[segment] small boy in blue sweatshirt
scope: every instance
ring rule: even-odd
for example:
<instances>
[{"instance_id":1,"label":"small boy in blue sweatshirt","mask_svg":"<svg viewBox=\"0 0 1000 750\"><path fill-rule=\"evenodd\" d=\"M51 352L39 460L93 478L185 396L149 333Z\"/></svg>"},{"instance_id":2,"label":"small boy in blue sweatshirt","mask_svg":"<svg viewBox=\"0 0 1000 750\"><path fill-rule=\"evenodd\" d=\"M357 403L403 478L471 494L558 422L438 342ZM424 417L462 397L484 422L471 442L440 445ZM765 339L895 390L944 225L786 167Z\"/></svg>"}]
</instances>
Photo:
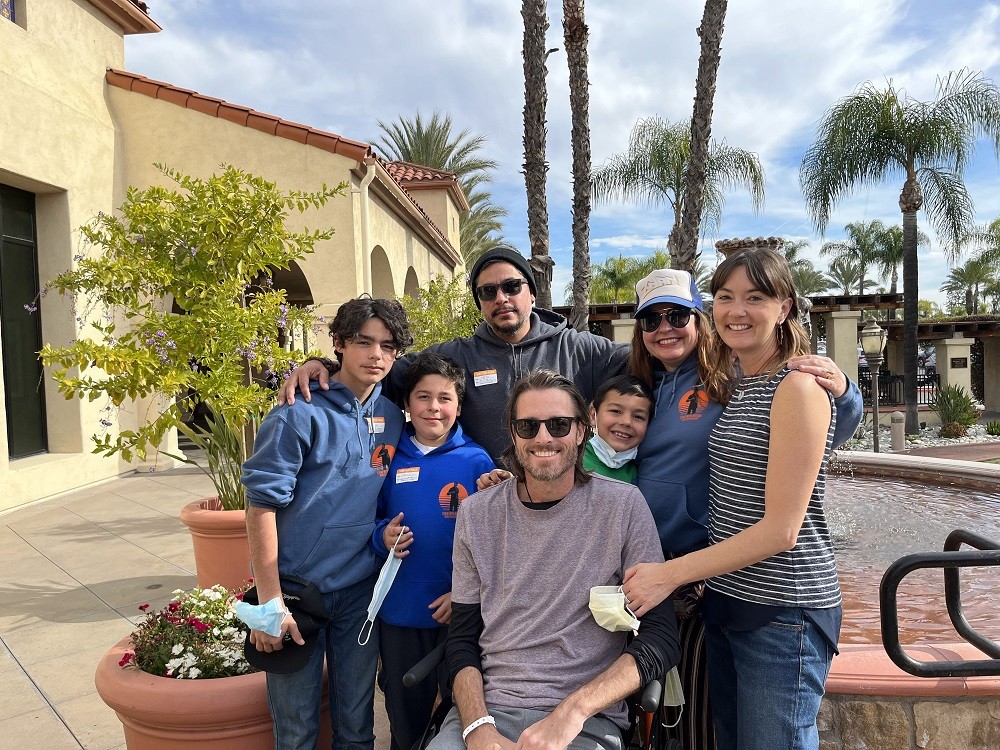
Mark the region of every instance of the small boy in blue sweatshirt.
<instances>
[{"instance_id":1,"label":"small boy in blue sweatshirt","mask_svg":"<svg viewBox=\"0 0 1000 750\"><path fill-rule=\"evenodd\" d=\"M381 562L369 545L376 521L377 500L404 425L401 411L381 395L381 382L400 353L412 343L405 312L398 301L363 297L342 304L329 328L341 367L327 390L314 390L311 400L274 408L261 423L253 455L243 466L242 481L248 494L247 523L252 566L260 605L276 599L283 609L281 576L295 576L318 585L330 619L305 667L291 674L266 673L268 696L274 727L276 748L315 749L319 726L324 655L327 659L334 749L371 750L374 746L374 689L377 649L359 646L356 635L363 625ZM278 635L251 630L250 641L260 652L280 651L287 642L305 643L293 617L287 610Z\"/></svg>"},{"instance_id":2,"label":"small boy in blue sweatshirt","mask_svg":"<svg viewBox=\"0 0 1000 750\"><path fill-rule=\"evenodd\" d=\"M456 516L460 503L476 489L476 478L494 468L493 461L482 447L466 437L457 421L466 384L465 371L448 358L435 354L419 354L407 369L404 382L404 399L411 420L405 427L379 499L379 521L372 536L372 547L384 557L395 544L395 554L403 560L378 614L378 625L381 662L379 685L383 689L391 731L392 750L409 750L420 738L429 721L440 687L444 696L448 688L443 664L437 677L406 689L402 684L402 675L445 640L451 613L452 550Z\"/></svg>"}]
</instances>

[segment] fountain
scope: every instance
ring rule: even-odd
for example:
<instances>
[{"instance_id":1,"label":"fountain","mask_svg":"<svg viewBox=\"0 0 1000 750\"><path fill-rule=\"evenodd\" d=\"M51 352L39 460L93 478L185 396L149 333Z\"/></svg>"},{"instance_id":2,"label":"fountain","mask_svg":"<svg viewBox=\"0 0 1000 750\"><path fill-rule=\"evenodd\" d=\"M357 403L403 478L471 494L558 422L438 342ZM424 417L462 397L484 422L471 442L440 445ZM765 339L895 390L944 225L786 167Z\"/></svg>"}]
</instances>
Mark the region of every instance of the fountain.
<instances>
[{"instance_id":1,"label":"fountain","mask_svg":"<svg viewBox=\"0 0 1000 750\"><path fill-rule=\"evenodd\" d=\"M836 547L845 609L840 655L834 658L819 722L822 750L911 750L952 750L1000 748L1000 677L919 678L905 673L892 663L882 647L879 626L878 584L888 564L909 553L940 551L948 532L963 527L990 538L1000 539L1000 468L991 465L914 456L841 452L829 480L827 514ZM942 571L923 571L907 578L899 591L900 639L909 655L921 662L985 658L981 652L967 643L958 643L945 609ZM1000 642L1000 620L997 616L996 568L962 571L962 601L970 623L982 634Z\"/></svg>"}]
</instances>

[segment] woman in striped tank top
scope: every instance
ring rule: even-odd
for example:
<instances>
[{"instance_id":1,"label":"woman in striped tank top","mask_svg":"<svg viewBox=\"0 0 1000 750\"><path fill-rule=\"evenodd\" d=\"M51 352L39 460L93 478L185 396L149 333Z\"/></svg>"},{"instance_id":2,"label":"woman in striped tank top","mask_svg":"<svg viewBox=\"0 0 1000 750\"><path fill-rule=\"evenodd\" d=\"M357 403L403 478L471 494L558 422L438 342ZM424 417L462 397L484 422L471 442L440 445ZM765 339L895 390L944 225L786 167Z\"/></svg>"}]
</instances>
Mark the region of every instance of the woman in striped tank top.
<instances>
[{"instance_id":1,"label":"woman in striped tank top","mask_svg":"<svg viewBox=\"0 0 1000 750\"><path fill-rule=\"evenodd\" d=\"M731 384L727 405L710 434L709 546L659 565L636 566L627 573L624 590L638 616L686 583L708 579L702 614L707 627L709 688L719 750L746 750L819 747L816 720L826 678L839 634L841 607L832 545L823 510L826 465L831 451L836 412L832 398L811 375L784 366L789 357L809 352L808 336L798 321L793 282L784 258L770 249L755 249L734 253L718 267L712 281L713 314L717 339L711 364L714 372L726 374Z\"/></svg>"}]
</instances>

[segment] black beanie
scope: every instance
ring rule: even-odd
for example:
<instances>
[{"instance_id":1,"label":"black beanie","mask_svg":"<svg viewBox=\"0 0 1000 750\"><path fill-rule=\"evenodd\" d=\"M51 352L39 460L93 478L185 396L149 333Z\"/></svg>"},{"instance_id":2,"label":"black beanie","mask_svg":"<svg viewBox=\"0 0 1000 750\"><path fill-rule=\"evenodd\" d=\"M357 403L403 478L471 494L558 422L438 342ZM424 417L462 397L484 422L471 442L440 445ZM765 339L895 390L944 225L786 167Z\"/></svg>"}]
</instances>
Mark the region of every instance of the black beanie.
<instances>
[{"instance_id":1,"label":"black beanie","mask_svg":"<svg viewBox=\"0 0 1000 750\"><path fill-rule=\"evenodd\" d=\"M538 296L531 268L527 260L518 252L512 248L499 245L485 252L475 261L470 276L470 284L475 303L480 310L481 304L477 289L477 279L481 272L488 266L498 262L506 262L518 269L527 281L531 295Z\"/></svg>"}]
</instances>

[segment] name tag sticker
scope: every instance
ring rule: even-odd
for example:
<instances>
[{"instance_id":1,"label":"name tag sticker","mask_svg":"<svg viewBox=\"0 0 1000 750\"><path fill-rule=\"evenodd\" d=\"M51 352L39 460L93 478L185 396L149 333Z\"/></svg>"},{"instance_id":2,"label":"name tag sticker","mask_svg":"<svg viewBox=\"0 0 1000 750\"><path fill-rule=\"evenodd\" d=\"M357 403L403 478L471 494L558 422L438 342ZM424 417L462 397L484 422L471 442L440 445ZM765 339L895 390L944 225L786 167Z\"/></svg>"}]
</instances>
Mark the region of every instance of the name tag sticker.
<instances>
[{"instance_id":1,"label":"name tag sticker","mask_svg":"<svg viewBox=\"0 0 1000 750\"><path fill-rule=\"evenodd\" d=\"M370 433L375 434L383 433L385 430L385 421L384 417L373 417L369 419L369 429Z\"/></svg>"},{"instance_id":2,"label":"name tag sticker","mask_svg":"<svg viewBox=\"0 0 1000 750\"><path fill-rule=\"evenodd\" d=\"M492 384L498 384L498 379L497 372L494 368L490 370L478 371L474 372L474 383L476 387Z\"/></svg>"},{"instance_id":3,"label":"name tag sticker","mask_svg":"<svg viewBox=\"0 0 1000 750\"><path fill-rule=\"evenodd\" d=\"M419 467L405 467L399 469L396 473L396 483L398 484L414 482L418 481L419 475Z\"/></svg>"}]
</instances>

